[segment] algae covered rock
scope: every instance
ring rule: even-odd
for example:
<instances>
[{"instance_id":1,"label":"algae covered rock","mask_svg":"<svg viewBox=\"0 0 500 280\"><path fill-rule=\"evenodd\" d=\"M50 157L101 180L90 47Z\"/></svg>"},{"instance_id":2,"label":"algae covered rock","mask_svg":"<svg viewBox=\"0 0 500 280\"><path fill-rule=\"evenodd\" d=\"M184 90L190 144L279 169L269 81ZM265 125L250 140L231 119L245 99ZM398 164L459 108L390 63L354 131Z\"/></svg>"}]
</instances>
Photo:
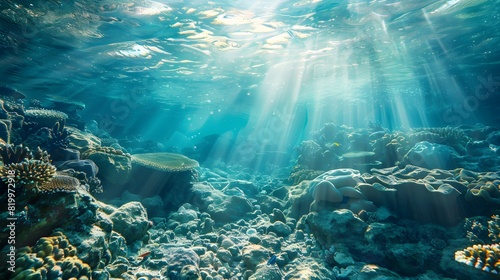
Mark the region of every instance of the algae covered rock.
<instances>
[{"instance_id":1,"label":"algae covered rock","mask_svg":"<svg viewBox=\"0 0 500 280\"><path fill-rule=\"evenodd\" d=\"M268 260L271 253L269 250L264 247L260 245L252 244L250 244L243 247L242 251L242 255L244 263L247 269L251 270L255 270L259 264L264 263Z\"/></svg>"},{"instance_id":2,"label":"algae covered rock","mask_svg":"<svg viewBox=\"0 0 500 280\"><path fill-rule=\"evenodd\" d=\"M314 212L308 214L305 221L309 226L312 232L320 244L327 246L340 240L348 245L355 244L364 238L364 233L368 225L349 210L345 209L341 209L333 211L323 211L318 213Z\"/></svg>"},{"instance_id":3,"label":"algae covered rock","mask_svg":"<svg viewBox=\"0 0 500 280\"><path fill-rule=\"evenodd\" d=\"M101 145L101 140L97 137L90 133L86 132L84 132L76 128L68 126L66 128L70 134L69 135L68 137L69 141L69 148L75 149L81 152L85 151L92 148L100 147Z\"/></svg>"},{"instance_id":4,"label":"algae covered rock","mask_svg":"<svg viewBox=\"0 0 500 280\"><path fill-rule=\"evenodd\" d=\"M192 280L200 280L201 278L199 267L200 263L200 258L193 250L184 248L169 248L165 250L165 258L168 264L164 273L164 277L169 277L169 279Z\"/></svg>"},{"instance_id":5,"label":"algae covered rock","mask_svg":"<svg viewBox=\"0 0 500 280\"><path fill-rule=\"evenodd\" d=\"M146 209L138 202L130 202L123 205L110 215L110 218L113 222L113 229L125 237L128 244L130 244L135 241L141 239L147 231L150 225L147 215Z\"/></svg>"},{"instance_id":6,"label":"algae covered rock","mask_svg":"<svg viewBox=\"0 0 500 280\"><path fill-rule=\"evenodd\" d=\"M131 159L129 155L110 147L97 147L95 148L89 149L82 153L82 158L91 160L93 162L98 166L99 174L100 179L107 183L111 185L122 185L128 181L132 168Z\"/></svg>"}]
</instances>

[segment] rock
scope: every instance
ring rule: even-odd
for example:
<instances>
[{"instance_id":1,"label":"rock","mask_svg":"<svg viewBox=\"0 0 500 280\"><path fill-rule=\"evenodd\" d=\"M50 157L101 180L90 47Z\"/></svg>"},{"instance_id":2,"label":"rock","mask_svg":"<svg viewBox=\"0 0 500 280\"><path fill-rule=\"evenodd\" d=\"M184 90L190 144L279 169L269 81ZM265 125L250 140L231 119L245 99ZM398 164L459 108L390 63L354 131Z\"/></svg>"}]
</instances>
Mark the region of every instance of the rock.
<instances>
[{"instance_id":1,"label":"rock","mask_svg":"<svg viewBox=\"0 0 500 280\"><path fill-rule=\"evenodd\" d=\"M353 276L348 278L348 279L359 280L389 280L404 279L396 273L388 269L371 264L368 264L354 270L359 270Z\"/></svg>"},{"instance_id":2,"label":"rock","mask_svg":"<svg viewBox=\"0 0 500 280\"><path fill-rule=\"evenodd\" d=\"M419 243L416 244L407 243L403 244L393 244L388 247L386 253L386 257L388 260L388 268L405 275L416 275L437 268L441 257L441 252L433 249L431 246Z\"/></svg>"},{"instance_id":3,"label":"rock","mask_svg":"<svg viewBox=\"0 0 500 280\"><path fill-rule=\"evenodd\" d=\"M283 279L284 276L278 266L272 265L272 266L264 264L260 264L262 265L259 265L254 274L247 279L250 280L264 280L262 279L269 280L279 280Z\"/></svg>"},{"instance_id":4,"label":"rock","mask_svg":"<svg viewBox=\"0 0 500 280\"><path fill-rule=\"evenodd\" d=\"M268 231L276 233L278 236L282 237L286 237L291 234L292 231L289 226L284 223L280 221L276 221L268 227Z\"/></svg>"},{"instance_id":5,"label":"rock","mask_svg":"<svg viewBox=\"0 0 500 280\"><path fill-rule=\"evenodd\" d=\"M71 160L60 162L55 163L56 167L60 170L72 169L76 171L83 172L86 174L87 178L94 178L98 172L98 168L96 164L91 160L87 159L83 160Z\"/></svg>"},{"instance_id":6,"label":"rock","mask_svg":"<svg viewBox=\"0 0 500 280\"><path fill-rule=\"evenodd\" d=\"M346 267L354 264L354 261L352 257L348 254L341 252L336 252L334 255L334 259L337 264L341 267Z\"/></svg>"},{"instance_id":7,"label":"rock","mask_svg":"<svg viewBox=\"0 0 500 280\"><path fill-rule=\"evenodd\" d=\"M233 180L235 181L230 181L228 185L224 188L227 189L232 189L236 188L242 190L246 195L250 196L254 196L259 193L259 188L253 182L242 180Z\"/></svg>"},{"instance_id":8,"label":"rock","mask_svg":"<svg viewBox=\"0 0 500 280\"><path fill-rule=\"evenodd\" d=\"M221 205L211 205L207 210L216 223L228 223L236 221L242 218L247 216L253 212L253 207L250 201L245 198L237 196L232 196Z\"/></svg>"},{"instance_id":9,"label":"rock","mask_svg":"<svg viewBox=\"0 0 500 280\"><path fill-rule=\"evenodd\" d=\"M184 248L161 248L162 252L164 253L164 257L168 265L164 274L165 277L169 277L169 279L190 280L192 279L195 280L201 279L201 277L199 269L200 259L196 253L193 250Z\"/></svg>"},{"instance_id":10,"label":"rock","mask_svg":"<svg viewBox=\"0 0 500 280\"><path fill-rule=\"evenodd\" d=\"M393 244L398 243L406 239L409 233L407 228L393 224L389 223L381 223L375 222L370 224L366 230L364 235L365 239L369 244L373 244L377 246L384 246L387 244Z\"/></svg>"},{"instance_id":11,"label":"rock","mask_svg":"<svg viewBox=\"0 0 500 280\"><path fill-rule=\"evenodd\" d=\"M99 147L101 146L101 142L99 138L89 133L85 132L73 127L68 126L64 128L66 128L70 134L68 137L70 141L69 146L69 148L75 149L81 152L82 152L88 149L93 148Z\"/></svg>"},{"instance_id":12,"label":"rock","mask_svg":"<svg viewBox=\"0 0 500 280\"><path fill-rule=\"evenodd\" d=\"M267 262L270 256L270 251L265 248L259 245L251 244L250 245L246 245L242 250L242 254L243 260L247 269L251 270L255 270L260 263Z\"/></svg>"},{"instance_id":13,"label":"rock","mask_svg":"<svg viewBox=\"0 0 500 280\"><path fill-rule=\"evenodd\" d=\"M177 212L173 212L170 216L170 219L177 221L180 223L186 223L190 221L196 220L198 219L198 215L196 211L191 209L187 209L186 207L182 206L181 206Z\"/></svg>"},{"instance_id":14,"label":"rock","mask_svg":"<svg viewBox=\"0 0 500 280\"><path fill-rule=\"evenodd\" d=\"M164 208L164 204L162 199L158 196L156 196L152 197L144 198L141 202L146 209L147 209L148 215L149 218L156 217L165 217L166 215Z\"/></svg>"},{"instance_id":15,"label":"rock","mask_svg":"<svg viewBox=\"0 0 500 280\"><path fill-rule=\"evenodd\" d=\"M452 148L446 145L438 144L434 143L430 143L426 141L416 143L414 147L410 149L404 157L403 162L405 164L409 164L431 169L452 169L457 167L457 161L459 157L458 153Z\"/></svg>"},{"instance_id":16,"label":"rock","mask_svg":"<svg viewBox=\"0 0 500 280\"><path fill-rule=\"evenodd\" d=\"M368 226L366 223L353 214L350 210L340 209L341 210L330 211L323 211L318 213L314 212L308 214L306 218L306 222L310 227L311 231L314 235L319 243L328 247L340 240L348 246L352 243L356 243L363 239L365 230Z\"/></svg>"},{"instance_id":17,"label":"rock","mask_svg":"<svg viewBox=\"0 0 500 280\"><path fill-rule=\"evenodd\" d=\"M105 182L111 185L121 185L125 184L128 180L132 169L132 165L130 156L122 153L117 152L110 148L109 151L101 148L87 150L82 154L82 158L91 160L98 166L99 170L99 178Z\"/></svg>"},{"instance_id":18,"label":"rock","mask_svg":"<svg viewBox=\"0 0 500 280\"><path fill-rule=\"evenodd\" d=\"M309 181L303 181L298 184L290 187L288 204L290 205L288 216L293 218L298 219L303 215L309 213L310 205L314 200L311 194L308 192L309 188Z\"/></svg>"},{"instance_id":19,"label":"rock","mask_svg":"<svg viewBox=\"0 0 500 280\"><path fill-rule=\"evenodd\" d=\"M130 244L139 239L142 238L147 231L150 225L147 215L146 209L138 202L130 202L125 204L118 208L115 212L110 215L110 219L113 221L113 229L117 232L121 234L126 240L128 244Z\"/></svg>"}]
</instances>

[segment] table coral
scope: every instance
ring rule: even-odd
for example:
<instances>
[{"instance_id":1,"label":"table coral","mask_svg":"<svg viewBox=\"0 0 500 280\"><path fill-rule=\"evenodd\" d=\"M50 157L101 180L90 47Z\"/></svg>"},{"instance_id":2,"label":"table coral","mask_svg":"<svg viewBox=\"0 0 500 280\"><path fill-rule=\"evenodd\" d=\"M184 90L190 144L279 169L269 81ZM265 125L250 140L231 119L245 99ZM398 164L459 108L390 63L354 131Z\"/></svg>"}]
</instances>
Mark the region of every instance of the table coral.
<instances>
[{"instance_id":1,"label":"table coral","mask_svg":"<svg viewBox=\"0 0 500 280\"><path fill-rule=\"evenodd\" d=\"M80 184L79 180L73 177L64 175L54 175L51 180L42 184L38 188L39 191L43 193L69 192L76 192L78 187L80 186Z\"/></svg>"}]
</instances>

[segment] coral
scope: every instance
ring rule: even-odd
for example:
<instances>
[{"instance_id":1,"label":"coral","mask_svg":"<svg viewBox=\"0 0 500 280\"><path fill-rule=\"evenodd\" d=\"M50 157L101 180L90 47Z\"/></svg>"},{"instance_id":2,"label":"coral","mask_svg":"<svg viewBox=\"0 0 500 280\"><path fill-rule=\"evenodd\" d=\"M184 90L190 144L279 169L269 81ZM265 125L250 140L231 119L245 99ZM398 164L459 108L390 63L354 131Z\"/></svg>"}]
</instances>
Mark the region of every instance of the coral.
<instances>
[{"instance_id":1,"label":"coral","mask_svg":"<svg viewBox=\"0 0 500 280\"><path fill-rule=\"evenodd\" d=\"M299 154L297 161L298 164L307 166L307 168L312 169L320 169L321 165L321 158L322 160L321 153L322 149L320 145L315 142L311 140L303 141L297 149L297 153Z\"/></svg>"},{"instance_id":2,"label":"coral","mask_svg":"<svg viewBox=\"0 0 500 280\"><path fill-rule=\"evenodd\" d=\"M3 180L7 180L9 175L14 171L15 173L14 179L16 183L21 184L29 188L36 187L40 187L44 183L48 182L54 175L56 171L55 167L49 163L39 160L30 159L32 160L24 160L19 163L12 163L6 166L2 166L0 169L0 176L2 176Z\"/></svg>"},{"instance_id":3,"label":"coral","mask_svg":"<svg viewBox=\"0 0 500 280\"><path fill-rule=\"evenodd\" d=\"M68 240L64 234L60 232L56 232L50 237L43 237L39 239L33 247L24 247L19 249L16 262L16 269L11 278L15 280L26 279L91 279L91 269L89 265L81 261L76 254L76 249Z\"/></svg>"},{"instance_id":4,"label":"coral","mask_svg":"<svg viewBox=\"0 0 500 280\"><path fill-rule=\"evenodd\" d=\"M112 147L104 146L100 146L98 147L94 147L87 150L82 153L82 158L86 158L95 153L103 153L115 155L130 157L130 155L120 150L116 149Z\"/></svg>"},{"instance_id":5,"label":"coral","mask_svg":"<svg viewBox=\"0 0 500 280\"><path fill-rule=\"evenodd\" d=\"M8 165L14 163L18 163L24 160L24 159L28 159L31 158L31 153L28 147L22 145L12 145L9 144L5 145L0 145L0 156L2 161L4 165Z\"/></svg>"},{"instance_id":6,"label":"coral","mask_svg":"<svg viewBox=\"0 0 500 280\"><path fill-rule=\"evenodd\" d=\"M38 191L42 193L68 192L69 193L76 192L78 187L80 184L79 180L73 177L64 175L54 175L51 180L42 184L38 187Z\"/></svg>"},{"instance_id":7,"label":"coral","mask_svg":"<svg viewBox=\"0 0 500 280\"><path fill-rule=\"evenodd\" d=\"M467 265L483 271L495 274L500 274L500 244L492 244L490 245L474 245L463 250L455 252L455 260L458 262L463 263Z\"/></svg>"},{"instance_id":8,"label":"coral","mask_svg":"<svg viewBox=\"0 0 500 280\"><path fill-rule=\"evenodd\" d=\"M491 220L487 222L488 224L488 229L489 235L488 233L489 239L490 237L492 241L497 243L500 242L500 217L497 215L493 215Z\"/></svg>"},{"instance_id":9,"label":"coral","mask_svg":"<svg viewBox=\"0 0 500 280\"><path fill-rule=\"evenodd\" d=\"M465 218L464 229L467 233L466 232L467 237L472 243L477 244L484 244L489 243L489 236L488 223L485 217L477 217L475 218Z\"/></svg>"},{"instance_id":10,"label":"coral","mask_svg":"<svg viewBox=\"0 0 500 280\"><path fill-rule=\"evenodd\" d=\"M359 213L361 210L370 211L375 211L376 209L372 202L364 199L364 196L359 189L355 188L359 183L365 183L358 170L350 169L336 169L325 172L310 182L309 193L314 199L310 206L310 212L319 211L324 207L332 204L337 208L347 208L355 213Z\"/></svg>"},{"instance_id":11,"label":"coral","mask_svg":"<svg viewBox=\"0 0 500 280\"><path fill-rule=\"evenodd\" d=\"M4 140L6 143L10 143L11 131L11 122L8 120L0 120L0 139Z\"/></svg>"},{"instance_id":12,"label":"coral","mask_svg":"<svg viewBox=\"0 0 500 280\"><path fill-rule=\"evenodd\" d=\"M87 180L87 184L89 187L89 192L92 194L96 194L103 193L103 187L100 180L96 177L92 178L90 178Z\"/></svg>"},{"instance_id":13,"label":"coral","mask_svg":"<svg viewBox=\"0 0 500 280\"><path fill-rule=\"evenodd\" d=\"M135 164L151 168L159 171L172 172L179 172L191 170L195 168L199 167L199 163L196 161L180 154L168 153L149 153L145 154L138 154L132 155L132 162Z\"/></svg>"},{"instance_id":14,"label":"coral","mask_svg":"<svg viewBox=\"0 0 500 280\"><path fill-rule=\"evenodd\" d=\"M497 205L500 205L500 180L486 181L481 179L468 185L469 189L467 191L465 198L470 201L474 200L476 198L480 198L487 202Z\"/></svg>"},{"instance_id":15,"label":"coral","mask_svg":"<svg viewBox=\"0 0 500 280\"><path fill-rule=\"evenodd\" d=\"M29 109L25 111L26 121L35 122L38 124L38 127L47 127L52 128L57 122L66 120L69 117L65 113L58 111L54 110L40 109Z\"/></svg>"},{"instance_id":16,"label":"coral","mask_svg":"<svg viewBox=\"0 0 500 280\"><path fill-rule=\"evenodd\" d=\"M67 148L69 144L69 135L72 133L68 131L68 130L64 128L65 122L66 121L62 120L55 123L55 124L50 131L50 140L49 144L51 151L52 149L63 148Z\"/></svg>"},{"instance_id":17,"label":"coral","mask_svg":"<svg viewBox=\"0 0 500 280\"><path fill-rule=\"evenodd\" d=\"M322 171L307 169L296 168L301 166L296 166L290 176L288 180L292 182L294 186L305 180L311 180L325 172Z\"/></svg>"},{"instance_id":18,"label":"coral","mask_svg":"<svg viewBox=\"0 0 500 280\"><path fill-rule=\"evenodd\" d=\"M444 144L449 145L461 154L465 154L466 150L464 147L470 139L464 132L462 129L455 127L434 127L430 128L421 128L415 129L415 133L411 134L413 138L418 139L417 141L427 141L435 143Z\"/></svg>"}]
</instances>

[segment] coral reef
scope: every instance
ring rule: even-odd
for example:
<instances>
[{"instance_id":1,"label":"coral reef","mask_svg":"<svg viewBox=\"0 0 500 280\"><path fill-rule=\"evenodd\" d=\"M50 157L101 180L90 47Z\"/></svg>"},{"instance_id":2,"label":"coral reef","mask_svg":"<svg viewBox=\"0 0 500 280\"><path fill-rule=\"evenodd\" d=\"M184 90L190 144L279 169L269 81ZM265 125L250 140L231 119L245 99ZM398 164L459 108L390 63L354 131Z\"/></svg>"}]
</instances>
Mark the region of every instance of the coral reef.
<instances>
[{"instance_id":1,"label":"coral reef","mask_svg":"<svg viewBox=\"0 0 500 280\"><path fill-rule=\"evenodd\" d=\"M16 269L11 278L15 280L30 279L77 279L82 280L87 279L91 279L91 270L89 265L83 262L76 255L77 251L75 247L71 244L63 233L59 232L55 232L52 236L40 238L33 247L23 247L18 250L16 265Z\"/></svg>"}]
</instances>

